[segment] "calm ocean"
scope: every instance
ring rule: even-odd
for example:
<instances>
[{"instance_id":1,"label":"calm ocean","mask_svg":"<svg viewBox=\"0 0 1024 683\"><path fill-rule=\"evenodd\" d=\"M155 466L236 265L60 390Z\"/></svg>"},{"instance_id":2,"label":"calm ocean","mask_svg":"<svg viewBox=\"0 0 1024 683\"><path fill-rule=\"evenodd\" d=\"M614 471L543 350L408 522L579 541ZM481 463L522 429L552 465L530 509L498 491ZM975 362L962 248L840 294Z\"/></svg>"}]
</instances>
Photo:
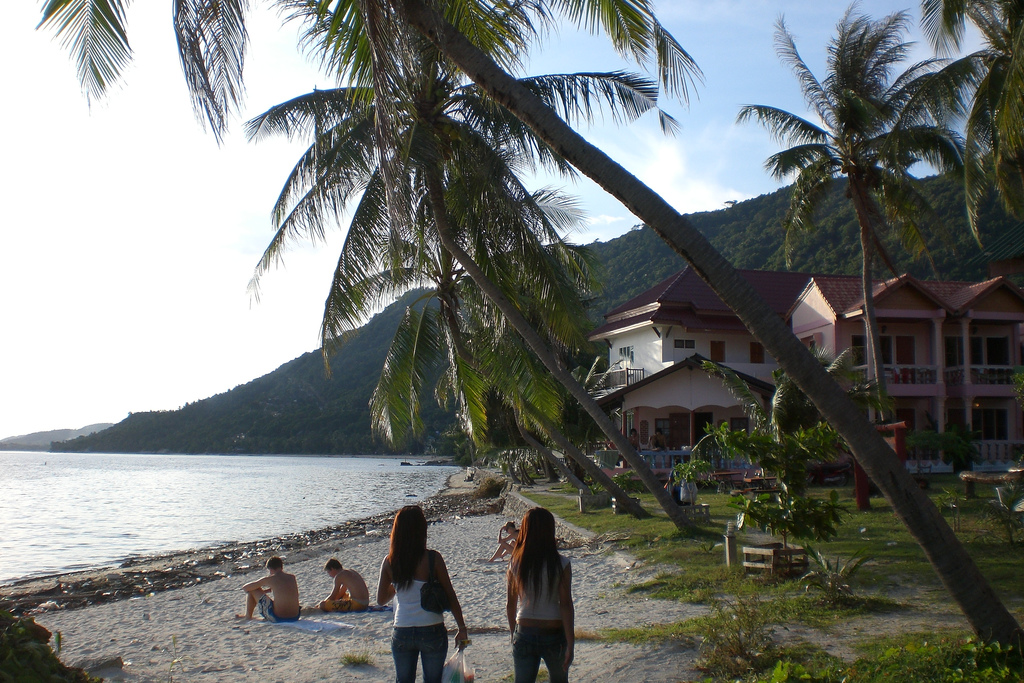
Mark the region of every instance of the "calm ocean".
<instances>
[{"instance_id":1,"label":"calm ocean","mask_svg":"<svg viewBox=\"0 0 1024 683\"><path fill-rule=\"evenodd\" d=\"M455 467L401 467L399 459L358 457L126 455L0 452L0 584L20 578L116 564L130 555L162 553L238 541L250 541L321 528L386 511L427 498L441 489Z\"/></svg>"}]
</instances>

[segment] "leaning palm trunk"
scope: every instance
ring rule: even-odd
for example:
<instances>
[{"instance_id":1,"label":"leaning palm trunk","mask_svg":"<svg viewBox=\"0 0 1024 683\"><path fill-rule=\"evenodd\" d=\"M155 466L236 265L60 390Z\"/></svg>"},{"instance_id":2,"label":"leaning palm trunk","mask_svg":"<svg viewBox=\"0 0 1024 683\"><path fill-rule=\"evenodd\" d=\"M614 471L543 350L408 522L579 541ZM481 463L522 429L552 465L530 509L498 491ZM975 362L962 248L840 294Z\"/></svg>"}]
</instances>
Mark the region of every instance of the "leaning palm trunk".
<instances>
[{"instance_id":1,"label":"leaning palm trunk","mask_svg":"<svg viewBox=\"0 0 1024 683\"><path fill-rule=\"evenodd\" d=\"M631 445L626 437L618 430L589 393L575 379L554 354L517 308L507 299L497 285L491 281L469 254L459 244L450 227L445 206L443 187L437 169L425 172L425 180L439 240L444 248L456 259L477 286L501 311L503 315L556 380L562 384L586 411L634 470L637 476L677 527L681 529L689 527L689 520L660 482L646 462Z\"/></svg>"},{"instance_id":2,"label":"leaning palm trunk","mask_svg":"<svg viewBox=\"0 0 1024 683\"><path fill-rule=\"evenodd\" d=\"M930 499L922 492L882 438L780 318L773 313L756 292L689 222L660 196L571 129L558 116L420 0L400 0L406 19L486 92L521 119L564 158L616 198L682 255L763 345L851 447L855 457L876 484L925 553L945 587L958 604L977 635L1007 643L1017 641L1021 630ZM555 374L590 413L591 397L563 371ZM627 440L612 429L614 443L630 463L640 460ZM608 418L599 410L595 419L609 437ZM446 248L458 248L449 232L442 235ZM654 475L645 465L638 473L650 489L644 475ZM452 252L464 267L462 255ZM524 334L532 348L536 343Z\"/></svg>"},{"instance_id":3,"label":"leaning palm trunk","mask_svg":"<svg viewBox=\"0 0 1024 683\"><path fill-rule=\"evenodd\" d=\"M650 516L638 502L614 482L612 478L592 460L585 455L559 430L553 425L542 419L541 426L548 435L563 451L565 455L581 466L588 475L614 498L617 504L621 501L624 509L631 515L638 518L645 518Z\"/></svg>"},{"instance_id":4,"label":"leaning palm trunk","mask_svg":"<svg viewBox=\"0 0 1024 683\"><path fill-rule=\"evenodd\" d=\"M554 453L535 438L529 432L517 418L516 422L519 432L527 444L543 456L547 462L551 464L562 476L578 490L587 489L586 485L575 476L569 469Z\"/></svg>"}]
</instances>

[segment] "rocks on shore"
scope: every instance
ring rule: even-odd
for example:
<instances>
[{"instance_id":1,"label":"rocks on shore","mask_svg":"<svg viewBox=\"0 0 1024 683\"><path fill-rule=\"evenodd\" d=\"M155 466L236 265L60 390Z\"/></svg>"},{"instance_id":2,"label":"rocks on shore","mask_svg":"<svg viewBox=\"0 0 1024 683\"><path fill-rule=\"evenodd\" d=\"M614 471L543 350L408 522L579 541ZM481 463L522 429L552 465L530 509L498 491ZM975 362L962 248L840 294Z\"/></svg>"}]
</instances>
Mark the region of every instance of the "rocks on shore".
<instances>
[{"instance_id":1,"label":"rocks on shore","mask_svg":"<svg viewBox=\"0 0 1024 683\"><path fill-rule=\"evenodd\" d=\"M265 559L272 554L288 554L292 562L303 554L312 554L318 546L356 536L385 534L389 532L394 513L387 513L322 529L246 543L234 543L219 547L152 557L129 557L118 568L67 574L25 580L0 589L0 610L16 614L36 614L52 610L74 609L96 604L148 595L160 591L176 589L262 569ZM501 499L476 499L472 493L433 496L420 504L429 522L460 516L493 514L501 511Z\"/></svg>"}]
</instances>

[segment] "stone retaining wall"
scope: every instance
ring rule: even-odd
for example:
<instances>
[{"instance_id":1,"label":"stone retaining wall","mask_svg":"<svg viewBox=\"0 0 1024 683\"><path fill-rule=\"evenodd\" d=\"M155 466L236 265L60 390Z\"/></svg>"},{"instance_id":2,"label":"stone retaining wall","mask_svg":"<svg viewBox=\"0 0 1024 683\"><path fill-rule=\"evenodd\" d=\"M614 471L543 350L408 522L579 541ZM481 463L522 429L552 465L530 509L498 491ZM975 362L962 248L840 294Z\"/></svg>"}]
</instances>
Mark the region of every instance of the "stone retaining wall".
<instances>
[{"instance_id":1,"label":"stone retaining wall","mask_svg":"<svg viewBox=\"0 0 1024 683\"><path fill-rule=\"evenodd\" d=\"M502 493L504 503L502 514L510 518L518 524L528 510L540 506L523 496L515 490L509 489ZM558 538L563 540L567 545L574 546L590 544L596 536L591 532L567 522L555 514L556 532Z\"/></svg>"}]
</instances>

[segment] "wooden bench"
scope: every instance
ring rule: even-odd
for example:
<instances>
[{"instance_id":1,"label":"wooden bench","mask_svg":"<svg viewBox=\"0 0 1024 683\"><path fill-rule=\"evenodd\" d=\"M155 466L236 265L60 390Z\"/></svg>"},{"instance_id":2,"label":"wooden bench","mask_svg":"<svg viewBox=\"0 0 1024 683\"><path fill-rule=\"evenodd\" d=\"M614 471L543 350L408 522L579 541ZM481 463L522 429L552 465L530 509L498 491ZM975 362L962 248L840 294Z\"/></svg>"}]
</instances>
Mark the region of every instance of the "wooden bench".
<instances>
[{"instance_id":1,"label":"wooden bench","mask_svg":"<svg viewBox=\"0 0 1024 683\"><path fill-rule=\"evenodd\" d=\"M745 572L759 572L786 576L799 575L805 574L809 566L806 549L795 546L783 547L782 543L773 543L762 546L746 546L742 548L744 558L743 563Z\"/></svg>"},{"instance_id":2,"label":"wooden bench","mask_svg":"<svg viewBox=\"0 0 1024 683\"><path fill-rule=\"evenodd\" d=\"M1004 472L984 472L964 471L959 474L959 478L965 483L965 496L972 499L975 495L975 484L979 483L989 485L997 486L1008 483L1024 481L1024 470L1012 470Z\"/></svg>"},{"instance_id":3,"label":"wooden bench","mask_svg":"<svg viewBox=\"0 0 1024 683\"><path fill-rule=\"evenodd\" d=\"M689 524L694 524L700 521L709 524L711 523L710 508L710 504L692 504L688 505L682 505L678 507Z\"/></svg>"}]
</instances>

